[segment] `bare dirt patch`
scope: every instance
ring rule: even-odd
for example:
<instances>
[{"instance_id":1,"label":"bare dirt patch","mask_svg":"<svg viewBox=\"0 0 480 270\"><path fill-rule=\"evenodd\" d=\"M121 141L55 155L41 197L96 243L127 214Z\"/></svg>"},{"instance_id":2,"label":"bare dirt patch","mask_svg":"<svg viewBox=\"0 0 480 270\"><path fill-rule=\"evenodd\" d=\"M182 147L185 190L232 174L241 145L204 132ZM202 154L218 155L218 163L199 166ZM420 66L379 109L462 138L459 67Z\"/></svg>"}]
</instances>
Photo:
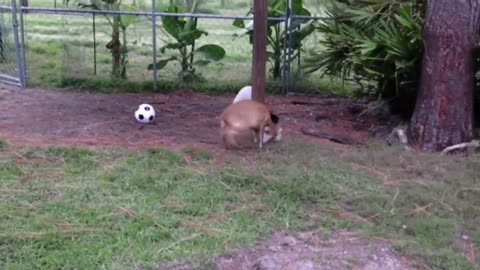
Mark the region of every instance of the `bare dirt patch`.
<instances>
[{"instance_id":1,"label":"bare dirt patch","mask_svg":"<svg viewBox=\"0 0 480 270\"><path fill-rule=\"evenodd\" d=\"M183 90L167 94L157 93L135 93L105 94L41 89L37 88L22 90L0 84L0 136L12 144L31 145L70 144L88 146L111 146L116 145L134 148L149 146L161 146L176 149L188 146L197 146L208 150L220 158L225 152L219 137L219 114L233 100L233 96L214 96ZM285 138L297 137L320 142L330 142L323 138L316 138L305 133L318 131L350 138L356 142L363 142L368 136L368 130L377 120L359 120L351 111L350 100L335 96L311 97L283 97L269 96L266 101L274 112L280 116ZM157 118L154 124L148 125L139 124L134 120L133 113L142 102L151 103L156 110Z\"/></svg>"},{"instance_id":2,"label":"bare dirt patch","mask_svg":"<svg viewBox=\"0 0 480 270\"><path fill-rule=\"evenodd\" d=\"M214 259L212 269L223 270L345 270L349 269L376 270L393 270L428 269L421 264L403 257L391 248L386 241L378 239L369 239L356 233L341 231L336 232L328 236L319 231L309 231L311 232L295 233L278 232L268 238L259 240L257 244L250 248L241 248L231 251L231 255L224 255ZM164 262L158 265L157 270L190 270L203 268L187 260Z\"/></svg>"},{"instance_id":3,"label":"bare dirt patch","mask_svg":"<svg viewBox=\"0 0 480 270\"><path fill-rule=\"evenodd\" d=\"M350 269L379 270L399 270L414 269L412 263L392 250L384 241L371 241L355 233L347 232L337 232L327 238L321 232L313 232L293 234L278 232L270 238L260 241L255 247L238 251L232 256L218 258L216 268L223 270L248 270L252 269L261 270L317 270Z\"/></svg>"}]
</instances>

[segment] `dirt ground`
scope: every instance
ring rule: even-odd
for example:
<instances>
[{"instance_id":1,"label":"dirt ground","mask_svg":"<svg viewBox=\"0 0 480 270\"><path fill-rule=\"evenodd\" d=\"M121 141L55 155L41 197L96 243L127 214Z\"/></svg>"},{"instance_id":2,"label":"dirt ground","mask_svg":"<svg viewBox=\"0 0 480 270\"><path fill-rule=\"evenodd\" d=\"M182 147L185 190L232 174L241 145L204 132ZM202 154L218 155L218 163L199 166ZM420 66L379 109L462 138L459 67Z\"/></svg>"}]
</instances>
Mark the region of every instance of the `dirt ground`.
<instances>
[{"instance_id":1,"label":"dirt ground","mask_svg":"<svg viewBox=\"0 0 480 270\"><path fill-rule=\"evenodd\" d=\"M344 231L339 231L330 235L317 231L297 233L278 232L266 239L260 239L254 247L234 249L231 255L225 255L215 259L212 268L218 270L348 270L393 270L428 269L421 264L408 259L394 252L383 239L367 239L355 233ZM183 270L204 269L185 259L176 261L161 262L155 270Z\"/></svg>"},{"instance_id":2,"label":"dirt ground","mask_svg":"<svg viewBox=\"0 0 480 270\"><path fill-rule=\"evenodd\" d=\"M248 270L252 269L259 270L325 270L348 269L379 270L399 270L414 269L414 265L405 258L396 254L391 249L385 242L380 240L372 241L351 232L341 231L327 237L320 231L291 234L279 231L271 237L261 241L254 248L241 250L232 256L225 256L218 259L215 266L220 270Z\"/></svg>"},{"instance_id":3,"label":"dirt ground","mask_svg":"<svg viewBox=\"0 0 480 270\"><path fill-rule=\"evenodd\" d=\"M234 96L213 96L187 91L178 91L167 94L155 94L151 93L139 94L126 93L120 94L104 94L42 89L36 88L22 90L0 84L0 138L6 139L12 145L34 145L69 144L95 147L119 145L132 148L138 148L148 146L162 146L175 149L191 146L201 147L211 152L217 160L225 156L226 151L220 142L218 114L232 101ZM347 232L337 233L327 239L321 239L317 233L307 233L291 235L280 232L267 239L259 240L257 246L252 248L241 248L230 255L218 258L216 268L225 270L236 269L278 270L287 269L350 269L381 270L413 269L406 259L393 251L382 241L367 241L358 236ZM367 139L373 127L385 122L381 117L373 117L357 118L360 105L341 97L331 95L319 97L292 96L286 97L268 97L266 102L279 117L284 130L284 138L301 138L320 143L334 143L326 139L304 134L321 132L328 133L333 140L354 143L361 143ZM154 124L144 125L137 123L134 118L134 112L140 103L150 103L155 107L157 117ZM164 264L158 269L193 269L187 264Z\"/></svg>"},{"instance_id":4,"label":"dirt ground","mask_svg":"<svg viewBox=\"0 0 480 270\"><path fill-rule=\"evenodd\" d=\"M21 90L10 86L0 85L0 137L8 140L10 144L29 145L69 144L89 146L107 146L118 145L134 148L149 146L161 146L176 149L187 146L195 146L207 149L216 156L221 156L225 151L220 141L219 132L219 114L232 101L234 96L214 96L183 90L167 94L139 93L105 94L41 89L37 88ZM333 95L320 97L295 96L283 97L270 96L266 100L273 112L277 114L284 129L284 138L302 138L319 142L328 142L328 140L304 134L322 132L335 135L352 143L364 141L368 137L369 129L379 121L368 116L360 120L355 117L358 113L357 106L347 99ZM154 106L157 118L153 124L145 125L137 123L134 118L134 112L140 103L148 103Z\"/></svg>"}]
</instances>

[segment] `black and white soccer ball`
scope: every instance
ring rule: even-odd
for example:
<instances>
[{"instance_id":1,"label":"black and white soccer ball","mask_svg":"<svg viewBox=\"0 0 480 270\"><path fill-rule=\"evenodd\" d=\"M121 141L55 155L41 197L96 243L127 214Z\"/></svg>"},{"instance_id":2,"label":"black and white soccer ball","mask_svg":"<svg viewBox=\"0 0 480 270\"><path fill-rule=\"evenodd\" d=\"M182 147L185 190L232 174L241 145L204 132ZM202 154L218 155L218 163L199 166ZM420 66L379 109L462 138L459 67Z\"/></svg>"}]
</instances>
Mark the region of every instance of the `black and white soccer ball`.
<instances>
[{"instance_id":1,"label":"black and white soccer ball","mask_svg":"<svg viewBox=\"0 0 480 270\"><path fill-rule=\"evenodd\" d=\"M148 124L153 122L155 119L155 112L154 107L148 104L141 104L135 112L135 119L139 122L144 124Z\"/></svg>"}]
</instances>

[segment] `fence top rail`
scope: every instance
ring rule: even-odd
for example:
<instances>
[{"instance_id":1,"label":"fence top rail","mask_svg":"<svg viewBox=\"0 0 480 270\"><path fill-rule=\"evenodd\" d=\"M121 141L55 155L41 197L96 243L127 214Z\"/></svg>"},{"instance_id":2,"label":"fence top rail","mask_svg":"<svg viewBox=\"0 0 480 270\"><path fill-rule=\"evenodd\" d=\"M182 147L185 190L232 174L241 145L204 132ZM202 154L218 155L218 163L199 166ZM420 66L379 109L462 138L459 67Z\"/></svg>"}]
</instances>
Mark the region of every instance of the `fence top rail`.
<instances>
[{"instance_id":1,"label":"fence top rail","mask_svg":"<svg viewBox=\"0 0 480 270\"><path fill-rule=\"evenodd\" d=\"M10 5L0 5L0 10L10 10L11 11L12 10L12 6Z\"/></svg>"},{"instance_id":2,"label":"fence top rail","mask_svg":"<svg viewBox=\"0 0 480 270\"><path fill-rule=\"evenodd\" d=\"M246 16L224 15L218 14L196 13L175 13L161 12L139 11L132 11L110 10L83 9L50 8L32 7L25 7L23 6L19 8L24 12L32 13L59 14L109 14L132 15L142 16L175 17L190 17L197 18L220 19L234 19L253 20L253 16ZM273 21L284 21L288 18L285 15L280 17L268 17L268 20Z\"/></svg>"},{"instance_id":3,"label":"fence top rail","mask_svg":"<svg viewBox=\"0 0 480 270\"><path fill-rule=\"evenodd\" d=\"M333 18L322 16L315 16L299 15L291 15L290 18L295 19L304 19L321 20L330 20Z\"/></svg>"}]
</instances>

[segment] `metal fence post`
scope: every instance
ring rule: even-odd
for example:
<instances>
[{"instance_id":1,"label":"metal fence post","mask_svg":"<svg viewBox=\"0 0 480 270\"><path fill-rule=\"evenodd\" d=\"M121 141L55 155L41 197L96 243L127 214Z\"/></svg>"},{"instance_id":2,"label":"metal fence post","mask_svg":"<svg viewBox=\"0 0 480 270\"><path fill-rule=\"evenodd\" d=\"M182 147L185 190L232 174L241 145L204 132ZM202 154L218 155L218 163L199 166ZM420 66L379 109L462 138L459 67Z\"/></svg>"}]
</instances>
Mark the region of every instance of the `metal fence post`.
<instances>
[{"instance_id":1,"label":"metal fence post","mask_svg":"<svg viewBox=\"0 0 480 270\"><path fill-rule=\"evenodd\" d=\"M290 13L289 0L285 0L286 9L285 12L285 19L284 26L285 32L283 48L283 55L282 60L283 64L282 73L282 91L285 95L288 91L287 78L289 70L288 71L287 61L288 35L289 21Z\"/></svg>"},{"instance_id":2,"label":"metal fence post","mask_svg":"<svg viewBox=\"0 0 480 270\"><path fill-rule=\"evenodd\" d=\"M157 67L156 63L157 61L157 57L156 52L157 54L156 43L156 0L152 0L152 8L151 6L152 12L152 41L153 61L153 90L157 90Z\"/></svg>"},{"instance_id":3,"label":"metal fence post","mask_svg":"<svg viewBox=\"0 0 480 270\"><path fill-rule=\"evenodd\" d=\"M92 15L92 21L93 39L93 51L94 69L93 73L96 77L97 73L97 57L96 40L96 15L94 12Z\"/></svg>"},{"instance_id":4,"label":"metal fence post","mask_svg":"<svg viewBox=\"0 0 480 270\"><path fill-rule=\"evenodd\" d=\"M20 87L23 88L25 87L24 82L22 67L22 63L21 56L18 31L17 10L17 5L16 0L11 0L12 6L12 23L14 38L15 48L16 54L16 58Z\"/></svg>"},{"instance_id":5,"label":"metal fence post","mask_svg":"<svg viewBox=\"0 0 480 270\"><path fill-rule=\"evenodd\" d=\"M289 13L290 22L289 27L287 31L288 42L287 51L287 67L288 71L287 76L287 95L290 91L291 81L291 66L292 58L291 58L293 50L292 49L292 32L295 18L295 14L292 14L292 12Z\"/></svg>"},{"instance_id":6,"label":"metal fence post","mask_svg":"<svg viewBox=\"0 0 480 270\"><path fill-rule=\"evenodd\" d=\"M21 68L23 76L20 77L22 87L26 87L27 75L26 57L25 38L25 22L24 17L23 6L20 6L20 35L21 43L19 47L20 48L21 56Z\"/></svg>"}]
</instances>

